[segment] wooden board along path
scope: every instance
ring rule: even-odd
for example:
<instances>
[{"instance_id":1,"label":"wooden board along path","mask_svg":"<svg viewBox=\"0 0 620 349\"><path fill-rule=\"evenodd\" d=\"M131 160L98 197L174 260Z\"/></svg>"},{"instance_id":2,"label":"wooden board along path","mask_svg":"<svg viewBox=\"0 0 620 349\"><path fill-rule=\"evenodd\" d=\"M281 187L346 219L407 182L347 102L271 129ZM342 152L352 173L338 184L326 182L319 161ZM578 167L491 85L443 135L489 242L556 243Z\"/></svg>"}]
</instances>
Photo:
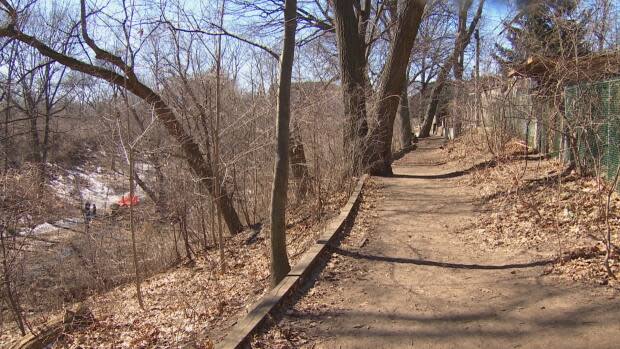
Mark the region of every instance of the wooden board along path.
<instances>
[{"instance_id":1,"label":"wooden board along path","mask_svg":"<svg viewBox=\"0 0 620 349\"><path fill-rule=\"evenodd\" d=\"M306 276L310 273L329 244L344 227L346 222L350 219L353 214L356 207L359 203L363 186L369 175L363 175L358 182L346 205L344 206L339 215L330 221L319 238L305 253L299 261L282 281L254 304L243 319L239 320L229 333L221 342L216 345L216 348L227 349L233 349L240 348L245 344L249 337L259 326L272 311L299 285L303 282Z\"/></svg>"}]
</instances>

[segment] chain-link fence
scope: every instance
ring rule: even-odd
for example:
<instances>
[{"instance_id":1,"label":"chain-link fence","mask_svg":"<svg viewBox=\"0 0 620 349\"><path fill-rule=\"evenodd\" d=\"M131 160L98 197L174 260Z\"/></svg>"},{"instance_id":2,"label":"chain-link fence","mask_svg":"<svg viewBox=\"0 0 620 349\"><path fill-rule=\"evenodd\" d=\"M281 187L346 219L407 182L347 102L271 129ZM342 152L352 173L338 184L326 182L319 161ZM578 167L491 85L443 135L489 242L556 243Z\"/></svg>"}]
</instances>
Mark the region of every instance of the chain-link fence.
<instances>
[{"instance_id":1,"label":"chain-link fence","mask_svg":"<svg viewBox=\"0 0 620 349\"><path fill-rule=\"evenodd\" d=\"M606 175L609 179L613 179L620 163L620 79L616 79L593 83L573 85L565 88L565 107L567 124L577 136L577 154L581 165L587 168Z\"/></svg>"}]
</instances>

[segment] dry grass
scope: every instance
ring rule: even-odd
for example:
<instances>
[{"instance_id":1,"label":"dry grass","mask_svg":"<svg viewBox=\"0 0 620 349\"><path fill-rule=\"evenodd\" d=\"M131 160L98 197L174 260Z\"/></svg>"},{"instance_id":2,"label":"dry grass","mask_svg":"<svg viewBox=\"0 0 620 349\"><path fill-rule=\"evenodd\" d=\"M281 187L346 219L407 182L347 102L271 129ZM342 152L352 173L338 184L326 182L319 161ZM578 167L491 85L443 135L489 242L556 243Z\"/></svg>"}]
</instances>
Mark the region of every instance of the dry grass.
<instances>
[{"instance_id":1,"label":"dry grass","mask_svg":"<svg viewBox=\"0 0 620 349\"><path fill-rule=\"evenodd\" d=\"M82 257L72 254L62 259L59 250L40 255L38 260L46 265L36 273L31 270L25 275L41 277L23 300L28 307L27 319L34 330L51 318L59 316L64 308L81 299L92 309L96 320L94 324L77 332L65 334L56 344L72 348L83 347L171 347L193 343L201 347L206 347L220 339L240 315L267 290L269 279L269 261L268 238L263 235L268 231L265 227L254 242L247 243L251 230L235 236L226 241L226 273L220 274L219 253L213 249L204 253L194 248L198 255L193 264L181 263L159 274L152 274L175 262L175 255L169 230L157 232L144 223L138 233L141 269L144 274L152 276L145 280L142 286L146 309L140 309L135 298L135 289L131 281L129 234L125 226L127 221L121 217L115 217L118 231L104 233L114 225L110 222L95 224L90 239L77 232L64 232L56 246L67 247L67 243L73 244L83 253ZM327 220L335 215L349 196L345 190L324 199L323 214L318 216L311 205L298 208L289 215L288 248L292 264L298 259L322 229ZM0 340L4 343L11 343L19 338L12 322L6 321ZM96 292L120 283L128 283L104 293ZM70 291L62 287L72 287L73 292L83 292L72 297ZM94 246L106 246L105 250L94 251ZM104 283L102 276L109 278ZM97 261L91 265L91 258ZM43 301L52 302L46 306Z\"/></svg>"}]
</instances>

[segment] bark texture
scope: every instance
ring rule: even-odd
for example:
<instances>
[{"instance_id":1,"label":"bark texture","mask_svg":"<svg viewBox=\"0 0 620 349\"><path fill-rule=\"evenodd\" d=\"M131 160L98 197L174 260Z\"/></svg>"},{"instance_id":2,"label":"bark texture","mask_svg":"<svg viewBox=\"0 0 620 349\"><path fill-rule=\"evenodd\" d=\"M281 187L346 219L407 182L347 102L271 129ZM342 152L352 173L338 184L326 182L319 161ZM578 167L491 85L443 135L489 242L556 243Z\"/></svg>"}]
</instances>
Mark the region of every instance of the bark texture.
<instances>
[{"instance_id":1,"label":"bark texture","mask_svg":"<svg viewBox=\"0 0 620 349\"><path fill-rule=\"evenodd\" d=\"M338 46L345 117L344 136L344 148L352 165L352 174L359 174L363 169L361 163L364 139L368 132L366 101L366 58L363 41L359 32L365 28L365 22L359 20L354 11L352 2L348 0L332 0L334 11L335 26Z\"/></svg>"},{"instance_id":2,"label":"bark texture","mask_svg":"<svg viewBox=\"0 0 620 349\"><path fill-rule=\"evenodd\" d=\"M286 0L284 14L284 42L280 62L276 126L276 138L277 136L274 176L271 201L271 234L270 238L271 252L271 284L273 288L287 275L290 270L286 247L286 209L288 182L289 148L290 98L292 71L294 57L296 22L296 0Z\"/></svg>"},{"instance_id":3,"label":"bark texture","mask_svg":"<svg viewBox=\"0 0 620 349\"><path fill-rule=\"evenodd\" d=\"M407 88L406 82L403 87L402 92L400 97L399 112L398 112L400 124L400 135L401 147L404 149L408 147L412 144L412 131L410 114L408 93Z\"/></svg>"},{"instance_id":4,"label":"bark texture","mask_svg":"<svg viewBox=\"0 0 620 349\"><path fill-rule=\"evenodd\" d=\"M385 176L392 175L391 163L393 128L395 117L400 101L400 97L406 83L405 77L411 52L415 41L426 3L427 2L419 0L402 1L402 10L399 5L395 34L393 39L377 93L377 100L376 115L377 123L368 136L363 164L371 175L380 175Z\"/></svg>"}]
</instances>

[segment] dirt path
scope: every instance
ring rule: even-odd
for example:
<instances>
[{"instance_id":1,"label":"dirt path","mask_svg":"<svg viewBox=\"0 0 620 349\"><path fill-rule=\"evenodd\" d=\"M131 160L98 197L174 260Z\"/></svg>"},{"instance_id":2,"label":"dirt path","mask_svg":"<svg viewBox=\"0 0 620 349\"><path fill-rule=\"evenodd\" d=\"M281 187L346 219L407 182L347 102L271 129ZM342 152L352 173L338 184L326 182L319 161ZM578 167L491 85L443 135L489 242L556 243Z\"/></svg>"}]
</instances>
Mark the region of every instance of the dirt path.
<instances>
[{"instance_id":1,"label":"dirt path","mask_svg":"<svg viewBox=\"0 0 620 349\"><path fill-rule=\"evenodd\" d=\"M471 189L459 185L456 171L464 169L458 164L436 164L441 139L422 141L418 149L395 164L395 177L374 179L377 189L372 207L362 208L350 236L340 246L332 248L335 252L315 283L286 313L275 327L255 342L255 347L269 343L275 347L357 348L620 348L620 303L615 296L600 289L564 282L544 274L545 267L537 262L550 256L499 248L492 254L486 254L463 242L459 230L477 217ZM371 232L367 234L359 226L367 226Z\"/></svg>"}]
</instances>

